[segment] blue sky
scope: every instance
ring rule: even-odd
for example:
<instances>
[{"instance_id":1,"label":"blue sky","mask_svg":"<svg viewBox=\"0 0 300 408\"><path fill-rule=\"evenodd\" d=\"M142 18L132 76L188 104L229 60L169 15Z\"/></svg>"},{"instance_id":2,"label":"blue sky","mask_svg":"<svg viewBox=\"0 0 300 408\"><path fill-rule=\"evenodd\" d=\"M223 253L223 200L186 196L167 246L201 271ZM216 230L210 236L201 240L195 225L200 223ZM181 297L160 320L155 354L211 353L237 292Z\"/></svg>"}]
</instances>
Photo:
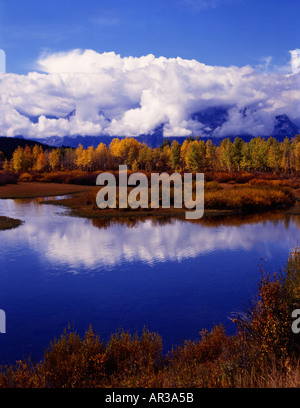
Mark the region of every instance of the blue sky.
<instances>
[{"instance_id":1,"label":"blue sky","mask_svg":"<svg viewBox=\"0 0 300 408\"><path fill-rule=\"evenodd\" d=\"M92 49L100 53L112 51L123 56L140 56L152 53L157 57L162 56L169 58L179 56L185 59L195 59L208 65L228 66L233 65L237 66L266 64L270 71L289 63L289 50L300 48L300 33L299 29L300 1L294 0L104 0L0 0L0 48L4 49L7 57L7 72L24 74L34 69L34 63L43 52L51 53L76 49Z\"/></svg>"}]
</instances>

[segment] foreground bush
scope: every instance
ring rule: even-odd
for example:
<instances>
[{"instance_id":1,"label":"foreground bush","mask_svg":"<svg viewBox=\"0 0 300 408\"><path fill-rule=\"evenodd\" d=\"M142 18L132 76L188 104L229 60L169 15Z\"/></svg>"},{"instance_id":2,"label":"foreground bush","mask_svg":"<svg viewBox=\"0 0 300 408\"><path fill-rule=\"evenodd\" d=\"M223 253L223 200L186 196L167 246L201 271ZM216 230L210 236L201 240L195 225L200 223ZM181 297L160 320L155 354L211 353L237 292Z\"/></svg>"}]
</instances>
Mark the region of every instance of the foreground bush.
<instances>
[{"instance_id":1,"label":"foreground bush","mask_svg":"<svg viewBox=\"0 0 300 408\"><path fill-rule=\"evenodd\" d=\"M21 182L29 182L33 181L33 176L29 173L23 173L19 176L18 181Z\"/></svg>"}]
</instances>

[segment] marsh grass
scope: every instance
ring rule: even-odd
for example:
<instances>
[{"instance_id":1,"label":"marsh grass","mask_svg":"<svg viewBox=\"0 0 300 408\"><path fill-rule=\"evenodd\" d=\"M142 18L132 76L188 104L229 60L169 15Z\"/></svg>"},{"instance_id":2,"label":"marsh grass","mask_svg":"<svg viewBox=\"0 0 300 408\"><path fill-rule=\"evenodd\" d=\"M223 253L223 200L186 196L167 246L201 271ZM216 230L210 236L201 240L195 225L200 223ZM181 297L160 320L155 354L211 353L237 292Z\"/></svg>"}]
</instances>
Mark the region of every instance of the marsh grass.
<instances>
[{"instance_id":1,"label":"marsh grass","mask_svg":"<svg viewBox=\"0 0 300 408\"><path fill-rule=\"evenodd\" d=\"M275 187L263 186L252 186L245 185L241 186L236 186L231 189L210 191L211 190L206 191L205 196L205 208L210 209L229 209L246 211L255 210L260 210L292 206L295 202L295 198L289 190Z\"/></svg>"},{"instance_id":2,"label":"marsh grass","mask_svg":"<svg viewBox=\"0 0 300 408\"><path fill-rule=\"evenodd\" d=\"M236 185L228 189L223 188L219 183L213 182L206 182L204 190L204 214L207 216L217 215L218 211L222 215L227 215L223 212L229 211L233 214L241 213L246 214L265 211L290 208L295 204L296 200L293 194L290 190L284 188L242 185ZM174 196L174 190L171 186L170 197L171 208L166 208L152 209L150 204L151 200L150 189L149 192L149 208L139 208L135 209L127 208L118 209L119 201L118 191L116 197L116 208L99 209L96 202L96 197L100 187L77 193L69 197L59 200L47 201L47 204L52 204L64 206L70 210L70 214L77 216L91 218L99 218L133 216L139 217L144 216L179 216L184 217L187 210L182 202L182 208L174 208L173 204ZM160 195L160 206L162 200ZM128 188L129 193L132 188Z\"/></svg>"}]
</instances>

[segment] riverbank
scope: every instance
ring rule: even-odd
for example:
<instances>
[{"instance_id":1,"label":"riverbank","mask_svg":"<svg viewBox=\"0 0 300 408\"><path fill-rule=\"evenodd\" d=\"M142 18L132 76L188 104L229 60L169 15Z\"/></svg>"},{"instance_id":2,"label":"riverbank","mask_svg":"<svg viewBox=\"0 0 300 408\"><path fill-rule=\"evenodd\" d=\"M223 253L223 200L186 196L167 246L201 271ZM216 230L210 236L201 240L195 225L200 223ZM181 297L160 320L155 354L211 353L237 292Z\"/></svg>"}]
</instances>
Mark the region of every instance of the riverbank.
<instances>
[{"instance_id":1,"label":"riverbank","mask_svg":"<svg viewBox=\"0 0 300 408\"><path fill-rule=\"evenodd\" d=\"M184 207L179 209L172 207L168 209L163 208L155 209L150 208L146 209L133 209L129 208L125 209L109 209L102 210L97 207L96 200L96 196L99 190L99 186L66 184L48 182L19 182L16 184L10 184L0 187L0 199L12 199L67 196L60 199L50 200L41 203L63 206L68 209L70 215L75 216L89 218L103 218L107 219L111 218L138 217L184 217L187 211ZM231 215L254 213L258 213L273 210L283 209L287 211L293 210L295 214L300 214L300 206L297 205L300 200L300 189L283 186L239 184L235 183L231 184L209 182L205 184L205 206L204 217L221 217Z\"/></svg>"},{"instance_id":2,"label":"riverbank","mask_svg":"<svg viewBox=\"0 0 300 408\"><path fill-rule=\"evenodd\" d=\"M59 196L81 192L85 191L90 189L90 187L77 186L67 184L49 183L34 182L30 183L19 182L15 184L7 184L0 187L0 199L27 199L44 197ZM4 216L0 216L0 230L7 230L11 229L16 228L21 225L24 221L17 219L13 219L8 217Z\"/></svg>"},{"instance_id":3,"label":"riverbank","mask_svg":"<svg viewBox=\"0 0 300 408\"><path fill-rule=\"evenodd\" d=\"M19 182L15 184L7 184L0 187L0 199L10 199L33 198L43 197L60 196L82 192L89 191L94 188L96 190L96 186L88 186L65 184L54 183L32 182Z\"/></svg>"}]
</instances>

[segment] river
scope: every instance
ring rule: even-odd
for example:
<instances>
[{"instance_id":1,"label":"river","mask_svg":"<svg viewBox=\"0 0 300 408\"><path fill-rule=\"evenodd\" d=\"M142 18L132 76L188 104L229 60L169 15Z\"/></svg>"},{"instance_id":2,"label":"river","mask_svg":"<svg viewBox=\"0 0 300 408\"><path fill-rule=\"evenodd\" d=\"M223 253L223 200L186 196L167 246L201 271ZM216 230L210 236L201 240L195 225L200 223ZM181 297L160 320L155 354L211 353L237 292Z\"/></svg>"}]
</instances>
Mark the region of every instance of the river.
<instances>
[{"instance_id":1,"label":"river","mask_svg":"<svg viewBox=\"0 0 300 408\"><path fill-rule=\"evenodd\" d=\"M231 320L234 313L242 310L244 304L256 295L261 269L271 272L277 271L285 265L290 251L299 245L300 233L300 216L253 217L245 220L229 218L225 221L203 222L190 222L178 219L160 220L153 219L103 223L98 220L90 220L68 216L64 208L39 203L45 199L18 200L0 200L0 214L24 220L24 224L16 229L0 232L0 308L6 313L6 334L0 334L0 364L7 363L29 356L36 360L42 358L44 349L69 326L82 335L91 326L106 341L112 332L122 328L131 332L140 331L145 327L160 334L166 351L185 340L199 338L199 331L205 328L209 330L216 324L224 324L227 334L233 334L236 328Z\"/></svg>"}]
</instances>

